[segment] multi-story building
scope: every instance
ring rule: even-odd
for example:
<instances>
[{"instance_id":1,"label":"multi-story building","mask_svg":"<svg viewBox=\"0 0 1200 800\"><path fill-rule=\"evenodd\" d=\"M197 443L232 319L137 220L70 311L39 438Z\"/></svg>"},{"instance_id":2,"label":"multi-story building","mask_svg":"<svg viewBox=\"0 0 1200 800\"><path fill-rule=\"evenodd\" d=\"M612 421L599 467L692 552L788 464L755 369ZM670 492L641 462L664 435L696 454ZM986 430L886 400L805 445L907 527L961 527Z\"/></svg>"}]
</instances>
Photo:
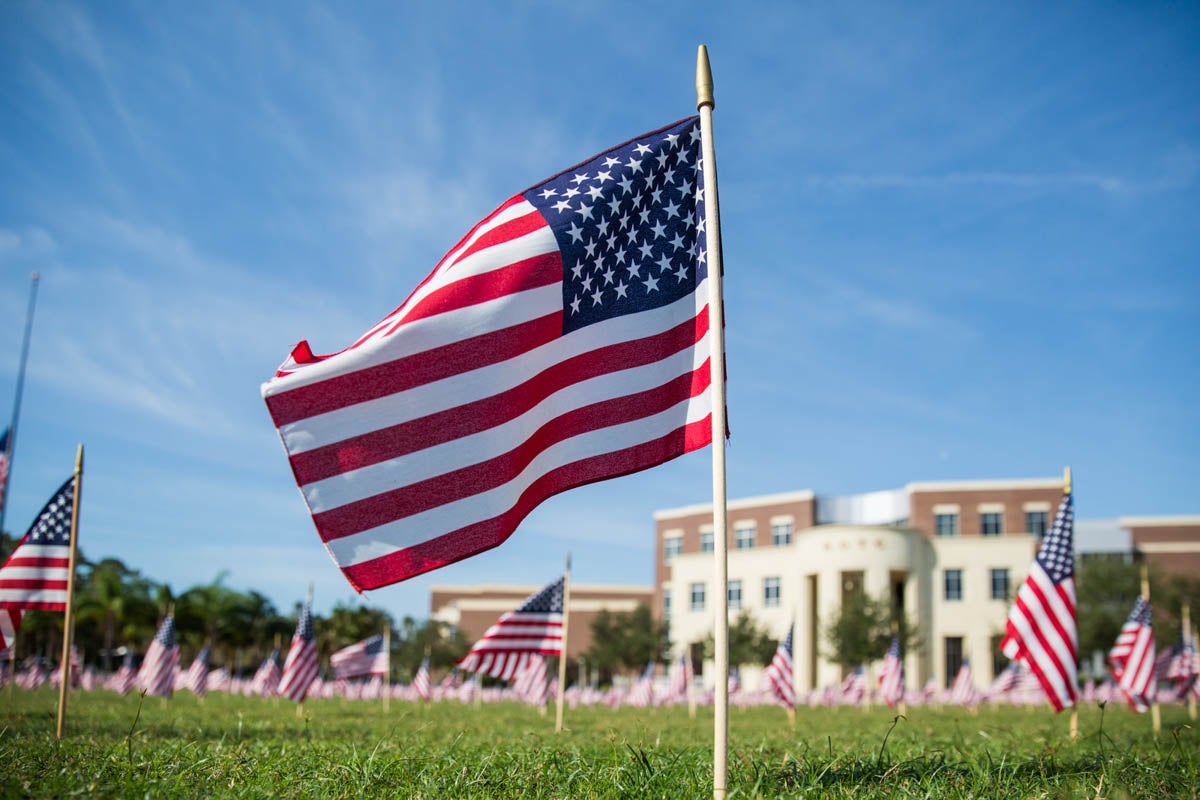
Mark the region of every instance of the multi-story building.
<instances>
[{"instance_id":1,"label":"multi-story building","mask_svg":"<svg viewBox=\"0 0 1200 800\"><path fill-rule=\"evenodd\" d=\"M905 655L910 685L934 678L942 685L953 679L963 658L970 655L977 682L986 683L1001 666L996 654L1011 601L1035 555L1038 542L1052 521L1063 490L1061 478L1048 479L912 483L903 489L850 496L820 496L808 491L735 500L728 503L728 598L731 618L748 609L759 623L780 636L794 619L794 660L799 687L812 688L838 682L842 676L840 668L826 658L823 632L849 593L863 591L897 605L920 628L922 645ZM712 556L713 540L711 504L657 511L654 610L666 620L676 649L705 638L711 633L714 596ZM1166 569L1191 575L1200 574L1200 516L1079 522L1076 528L1076 550L1141 555ZM744 675L743 680L752 685L757 676Z\"/></svg>"}]
</instances>

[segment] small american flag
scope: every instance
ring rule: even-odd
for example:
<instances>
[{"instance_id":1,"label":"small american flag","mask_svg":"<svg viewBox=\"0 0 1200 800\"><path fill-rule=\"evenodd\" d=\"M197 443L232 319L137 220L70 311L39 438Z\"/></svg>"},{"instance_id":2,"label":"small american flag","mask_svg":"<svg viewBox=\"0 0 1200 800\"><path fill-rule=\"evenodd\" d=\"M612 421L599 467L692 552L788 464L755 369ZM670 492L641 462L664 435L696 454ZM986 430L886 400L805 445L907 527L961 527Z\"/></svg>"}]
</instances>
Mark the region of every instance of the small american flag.
<instances>
[{"instance_id":1,"label":"small american flag","mask_svg":"<svg viewBox=\"0 0 1200 800\"><path fill-rule=\"evenodd\" d=\"M1076 662L1078 637L1076 619L1076 596L1074 579L1073 524L1073 503L1071 493L1065 491L1052 527L1043 540L1037 555L1010 611L1001 648L1007 658L1021 661L1036 677L1056 711L1074 705L1078 695Z\"/></svg>"},{"instance_id":2,"label":"small american flag","mask_svg":"<svg viewBox=\"0 0 1200 800\"><path fill-rule=\"evenodd\" d=\"M952 685L949 699L951 703L968 707L976 704L979 698L978 693L974 685L973 674L968 658L964 657Z\"/></svg>"},{"instance_id":3,"label":"small american flag","mask_svg":"<svg viewBox=\"0 0 1200 800\"><path fill-rule=\"evenodd\" d=\"M563 601L564 579L560 577L526 599L520 607L501 616L457 665L460 669L510 681L525 668L531 654L560 655L562 650Z\"/></svg>"},{"instance_id":4,"label":"small american flag","mask_svg":"<svg viewBox=\"0 0 1200 800\"><path fill-rule=\"evenodd\" d=\"M148 647L139 670L137 682L148 694L168 697L172 696L179 659L179 650L176 638L174 615L168 614L161 624L154 638Z\"/></svg>"},{"instance_id":5,"label":"small american flag","mask_svg":"<svg viewBox=\"0 0 1200 800\"><path fill-rule=\"evenodd\" d=\"M892 708L904 698L904 674L902 661L900 655L900 643L899 636L894 634L884 660L878 680L882 699Z\"/></svg>"},{"instance_id":6,"label":"small american flag","mask_svg":"<svg viewBox=\"0 0 1200 800\"><path fill-rule=\"evenodd\" d=\"M1182 699L1187 697L1189 691L1195 686L1200 675L1200 658L1197 654L1193 641L1185 635L1184 639L1171 648L1176 651L1168 663L1165 671L1164 678L1175 683L1178 698Z\"/></svg>"},{"instance_id":7,"label":"small american flag","mask_svg":"<svg viewBox=\"0 0 1200 800\"><path fill-rule=\"evenodd\" d=\"M70 530L74 498L75 477L71 476L50 498L0 570L0 647L12 646L24 610L64 611L66 602L69 574Z\"/></svg>"},{"instance_id":8,"label":"small american flag","mask_svg":"<svg viewBox=\"0 0 1200 800\"><path fill-rule=\"evenodd\" d=\"M423 700L429 700L431 694L430 665L430 659L427 655L422 660L418 670L413 680L412 685L415 692L418 697Z\"/></svg>"},{"instance_id":9,"label":"small american flag","mask_svg":"<svg viewBox=\"0 0 1200 800\"><path fill-rule=\"evenodd\" d=\"M656 665L652 660L640 677L630 690L625 700L626 704L638 708L644 708L650 706L654 699L654 680Z\"/></svg>"},{"instance_id":10,"label":"small american flag","mask_svg":"<svg viewBox=\"0 0 1200 800\"><path fill-rule=\"evenodd\" d=\"M109 683L109 687L114 691L123 695L128 693L133 687L136 675L132 665L133 656L133 652L127 652L123 659L122 663L116 673L114 673Z\"/></svg>"},{"instance_id":11,"label":"small american flag","mask_svg":"<svg viewBox=\"0 0 1200 800\"><path fill-rule=\"evenodd\" d=\"M280 653L277 647L262 663L253 676L250 686L250 693L259 696L271 696L275 694L279 686L281 675L279 664Z\"/></svg>"},{"instance_id":12,"label":"small american flag","mask_svg":"<svg viewBox=\"0 0 1200 800\"><path fill-rule=\"evenodd\" d=\"M344 351L317 357L303 341L261 390L313 521L331 557L356 589L373 589L438 568L502 544L539 503L569 488L646 469L711 443L704 203L698 117L693 117L619 145L510 199L474 227L400 306Z\"/></svg>"},{"instance_id":13,"label":"small american flag","mask_svg":"<svg viewBox=\"0 0 1200 800\"><path fill-rule=\"evenodd\" d=\"M688 693L693 681L693 670L690 657L686 649L672 665L668 674L668 682L667 695L674 701L679 701L687 699Z\"/></svg>"},{"instance_id":14,"label":"small american flag","mask_svg":"<svg viewBox=\"0 0 1200 800\"><path fill-rule=\"evenodd\" d=\"M382 634L377 634L366 639L341 649L330 656L330 663L335 679L344 679L367 675L387 675L389 671L389 657Z\"/></svg>"},{"instance_id":15,"label":"small american flag","mask_svg":"<svg viewBox=\"0 0 1200 800\"><path fill-rule=\"evenodd\" d=\"M303 702L310 686L317 675L318 663L310 600L304 606L286 658L278 690L280 695L295 702Z\"/></svg>"},{"instance_id":16,"label":"small american flag","mask_svg":"<svg viewBox=\"0 0 1200 800\"><path fill-rule=\"evenodd\" d=\"M789 629L786 637L779 645L772 659L765 672L772 691L777 699L788 708L794 708L796 704L796 695L793 679L793 663L792 659L794 623Z\"/></svg>"},{"instance_id":17,"label":"small american flag","mask_svg":"<svg viewBox=\"0 0 1200 800\"><path fill-rule=\"evenodd\" d=\"M519 698L528 703L537 706L544 705L548 694L547 665L545 657L538 655L531 655L525 669L519 674L514 682L514 688Z\"/></svg>"},{"instance_id":18,"label":"small american flag","mask_svg":"<svg viewBox=\"0 0 1200 800\"><path fill-rule=\"evenodd\" d=\"M203 697L207 692L208 680L210 648L205 645L193 660L186 674L184 686L198 697Z\"/></svg>"},{"instance_id":19,"label":"small american flag","mask_svg":"<svg viewBox=\"0 0 1200 800\"><path fill-rule=\"evenodd\" d=\"M848 705L859 705L866 693L866 683L865 668L861 665L853 670L843 681L839 689L839 696L842 703Z\"/></svg>"},{"instance_id":20,"label":"small american flag","mask_svg":"<svg viewBox=\"0 0 1200 800\"><path fill-rule=\"evenodd\" d=\"M1154 700L1155 681L1154 677L1155 645L1152 628L1151 604L1143 597L1139 596L1129 617L1123 626L1114 645L1108 655L1108 664L1111 673L1132 708L1140 713L1149 709Z\"/></svg>"}]
</instances>

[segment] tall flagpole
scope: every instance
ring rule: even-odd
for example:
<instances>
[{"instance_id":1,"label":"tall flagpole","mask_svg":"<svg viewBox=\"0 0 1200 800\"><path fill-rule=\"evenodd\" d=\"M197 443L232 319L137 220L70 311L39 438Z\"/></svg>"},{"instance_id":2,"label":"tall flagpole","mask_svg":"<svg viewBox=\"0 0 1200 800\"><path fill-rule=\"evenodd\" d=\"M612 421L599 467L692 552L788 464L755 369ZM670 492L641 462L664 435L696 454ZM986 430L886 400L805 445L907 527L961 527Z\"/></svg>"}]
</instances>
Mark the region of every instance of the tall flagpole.
<instances>
[{"instance_id":1,"label":"tall flagpole","mask_svg":"<svg viewBox=\"0 0 1200 800\"><path fill-rule=\"evenodd\" d=\"M564 722L565 691L570 604L570 584L571 558L568 552L564 575L563 598L562 642L558 668L558 686L556 696L556 721L555 732L559 733L563 730Z\"/></svg>"},{"instance_id":2,"label":"tall flagpole","mask_svg":"<svg viewBox=\"0 0 1200 800\"><path fill-rule=\"evenodd\" d=\"M63 647L56 729L56 738L61 741L64 732L66 708L70 677L70 651L73 635L73 601L77 555L78 522L79 518L84 448L81 443L78 447L74 475L74 482L68 566L67 592L64 615Z\"/></svg>"},{"instance_id":3,"label":"tall flagpole","mask_svg":"<svg viewBox=\"0 0 1200 800\"><path fill-rule=\"evenodd\" d=\"M4 531L4 522L7 506L8 488L12 472L18 424L29 348L39 279L39 273L33 272L31 278L31 287L27 310L27 315L15 393L13 412L8 434L7 455L8 467L3 483L0 487L0 531Z\"/></svg>"},{"instance_id":4,"label":"tall flagpole","mask_svg":"<svg viewBox=\"0 0 1200 800\"><path fill-rule=\"evenodd\" d=\"M696 78L697 106L700 115L703 160L706 254L707 262L710 351L714 537L714 588L718 597L715 603L714 640L716 680L714 703L714 800L723 800L727 789L728 745L728 632L727 535L725 436L726 431L723 332L722 266L715 152L713 137L712 112L714 107L713 80L706 45L700 45L698 49Z\"/></svg>"}]
</instances>

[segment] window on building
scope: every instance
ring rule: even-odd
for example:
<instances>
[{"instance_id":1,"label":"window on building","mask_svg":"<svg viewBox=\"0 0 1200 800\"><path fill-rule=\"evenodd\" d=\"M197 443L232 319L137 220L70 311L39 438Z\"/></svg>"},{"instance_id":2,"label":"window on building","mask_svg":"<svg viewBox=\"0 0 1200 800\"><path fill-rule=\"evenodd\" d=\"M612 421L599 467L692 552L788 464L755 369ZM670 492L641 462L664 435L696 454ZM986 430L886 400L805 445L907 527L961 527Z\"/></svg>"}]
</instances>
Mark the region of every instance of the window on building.
<instances>
[{"instance_id":1,"label":"window on building","mask_svg":"<svg viewBox=\"0 0 1200 800\"><path fill-rule=\"evenodd\" d=\"M671 612L671 591L668 587L663 590L663 601L664 617L669 619Z\"/></svg>"},{"instance_id":2,"label":"window on building","mask_svg":"<svg viewBox=\"0 0 1200 800\"><path fill-rule=\"evenodd\" d=\"M677 556L681 553L682 547L682 536L670 536L664 538L663 542L664 552L664 559L668 564Z\"/></svg>"},{"instance_id":3,"label":"window on building","mask_svg":"<svg viewBox=\"0 0 1200 800\"><path fill-rule=\"evenodd\" d=\"M958 601L962 600L962 569L948 569L944 571L944 599L947 601Z\"/></svg>"},{"instance_id":4,"label":"window on building","mask_svg":"<svg viewBox=\"0 0 1200 800\"><path fill-rule=\"evenodd\" d=\"M1047 530L1047 511L1025 511L1026 531L1037 536L1039 539L1043 538Z\"/></svg>"},{"instance_id":5,"label":"window on building","mask_svg":"<svg viewBox=\"0 0 1200 800\"><path fill-rule=\"evenodd\" d=\"M1001 600L1005 601L1009 600L1010 585L1009 568L993 568L990 570L991 586L991 598L994 600Z\"/></svg>"},{"instance_id":6,"label":"window on building","mask_svg":"<svg viewBox=\"0 0 1200 800\"><path fill-rule=\"evenodd\" d=\"M962 665L963 655L963 637L945 637L944 641L945 667L945 686L950 687Z\"/></svg>"},{"instance_id":7,"label":"window on building","mask_svg":"<svg viewBox=\"0 0 1200 800\"><path fill-rule=\"evenodd\" d=\"M781 579L778 577L769 577L764 579L764 606L769 607L779 607L781 603Z\"/></svg>"},{"instance_id":8,"label":"window on building","mask_svg":"<svg viewBox=\"0 0 1200 800\"><path fill-rule=\"evenodd\" d=\"M700 582L690 584L690 609L693 611L703 611L705 607L706 585Z\"/></svg>"},{"instance_id":9,"label":"window on building","mask_svg":"<svg viewBox=\"0 0 1200 800\"><path fill-rule=\"evenodd\" d=\"M714 534L712 530L707 530L705 531L701 531L700 537L701 547L701 552L710 553L714 551Z\"/></svg>"},{"instance_id":10,"label":"window on building","mask_svg":"<svg viewBox=\"0 0 1200 800\"><path fill-rule=\"evenodd\" d=\"M954 513L940 513L935 515L935 535L941 537L954 536L958 536L958 514Z\"/></svg>"},{"instance_id":11,"label":"window on building","mask_svg":"<svg viewBox=\"0 0 1200 800\"><path fill-rule=\"evenodd\" d=\"M772 539L773 546L785 546L791 544L793 528L792 523L779 523L771 525Z\"/></svg>"},{"instance_id":12,"label":"window on building","mask_svg":"<svg viewBox=\"0 0 1200 800\"><path fill-rule=\"evenodd\" d=\"M987 512L981 514L981 526L980 531L982 535L989 536L1001 535L1003 528L1003 514L999 512Z\"/></svg>"},{"instance_id":13,"label":"window on building","mask_svg":"<svg viewBox=\"0 0 1200 800\"><path fill-rule=\"evenodd\" d=\"M754 547L756 530L754 524L740 524L735 526L735 545L736 549L749 549Z\"/></svg>"},{"instance_id":14,"label":"window on building","mask_svg":"<svg viewBox=\"0 0 1200 800\"><path fill-rule=\"evenodd\" d=\"M742 607L742 580L728 580L727 596L728 598L728 608L732 610L740 610Z\"/></svg>"}]
</instances>

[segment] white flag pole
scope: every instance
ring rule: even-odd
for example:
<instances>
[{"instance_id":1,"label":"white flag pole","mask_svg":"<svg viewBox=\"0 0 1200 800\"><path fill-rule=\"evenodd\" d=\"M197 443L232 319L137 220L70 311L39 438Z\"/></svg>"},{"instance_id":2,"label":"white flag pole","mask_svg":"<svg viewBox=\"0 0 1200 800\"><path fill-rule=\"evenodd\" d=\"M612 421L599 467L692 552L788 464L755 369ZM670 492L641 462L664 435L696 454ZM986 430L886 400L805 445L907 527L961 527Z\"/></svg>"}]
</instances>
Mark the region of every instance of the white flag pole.
<instances>
[{"instance_id":1,"label":"white flag pole","mask_svg":"<svg viewBox=\"0 0 1200 800\"><path fill-rule=\"evenodd\" d=\"M709 325L712 411L712 443L714 538L714 589L718 597L715 603L714 636L716 681L714 703L714 800L724 800L727 788L728 724L728 675L727 512L726 507L725 402L723 332L722 267L715 153L712 124L712 111L714 107L713 82L706 45L699 45L696 77L697 101L701 126L704 187L706 268L709 290Z\"/></svg>"},{"instance_id":2,"label":"white flag pole","mask_svg":"<svg viewBox=\"0 0 1200 800\"><path fill-rule=\"evenodd\" d=\"M564 723L565 692L569 622L570 602L570 581L571 559L568 553L564 572L563 603L562 639L558 668L558 686L556 696L556 721L555 732L560 734L563 729Z\"/></svg>"}]
</instances>

